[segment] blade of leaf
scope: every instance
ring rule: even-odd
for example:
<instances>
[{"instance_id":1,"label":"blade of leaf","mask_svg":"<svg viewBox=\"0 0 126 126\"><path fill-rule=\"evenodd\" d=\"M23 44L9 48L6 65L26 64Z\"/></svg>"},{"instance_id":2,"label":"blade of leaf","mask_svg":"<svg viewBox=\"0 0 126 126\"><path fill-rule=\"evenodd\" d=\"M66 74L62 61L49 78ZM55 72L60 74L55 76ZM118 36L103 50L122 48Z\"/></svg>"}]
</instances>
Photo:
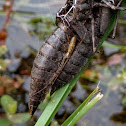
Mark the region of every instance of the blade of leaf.
<instances>
[{"instance_id":1,"label":"blade of leaf","mask_svg":"<svg viewBox=\"0 0 126 126\"><path fill-rule=\"evenodd\" d=\"M105 41L102 46L105 47L110 48L114 48L122 50L126 50L126 46L124 45L118 45L110 43L106 41Z\"/></svg>"},{"instance_id":2,"label":"blade of leaf","mask_svg":"<svg viewBox=\"0 0 126 126\"><path fill-rule=\"evenodd\" d=\"M83 72L88 66L95 54L93 54L89 59L85 66L82 69L79 74L75 76L71 83L68 84L63 87L57 91L56 91L54 95L50 101L42 114L38 120L35 126L48 126L54 116L55 115L62 104L63 102L66 98L76 83L80 77ZM112 30L114 26L116 17L116 13L114 14L112 15L114 16L112 16L110 24L107 29L106 32L99 45L97 48L98 49L100 48L102 44L105 40ZM126 2L122 2L124 3L121 5L126 6ZM120 15L124 14L123 13L122 11Z\"/></svg>"},{"instance_id":3,"label":"blade of leaf","mask_svg":"<svg viewBox=\"0 0 126 126\"><path fill-rule=\"evenodd\" d=\"M78 109L64 122L61 126L74 126L82 116L86 114L99 100L103 97L103 94L98 93L88 104L82 106L81 104ZM84 102L82 104L86 102L84 100Z\"/></svg>"},{"instance_id":4,"label":"blade of leaf","mask_svg":"<svg viewBox=\"0 0 126 126\"><path fill-rule=\"evenodd\" d=\"M64 86L55 92L54 96L53 96L45 109L41 116L37 122L35 126L48 126L54 116L62 104L63 102L66 98L74 86L76 82L78 79L77 75L71 83Z\"/></svg>"},{"instance_id":5,"label":"blade of leaf","mask_svg":"<svg viewBox=\"0 0 126 126\"><path fill-rule=\"evenodd\" d=\"M73 120L76 115L77 117L77 115L89 101L97 92L98 92L99 88L98 86L86 99L76 110L76 111L73 112L71 116L70 114L70 116L62 125L62 126L66 126L67 123L68 125L71 121L72 120Z\"/></svg>"}]
</instances>

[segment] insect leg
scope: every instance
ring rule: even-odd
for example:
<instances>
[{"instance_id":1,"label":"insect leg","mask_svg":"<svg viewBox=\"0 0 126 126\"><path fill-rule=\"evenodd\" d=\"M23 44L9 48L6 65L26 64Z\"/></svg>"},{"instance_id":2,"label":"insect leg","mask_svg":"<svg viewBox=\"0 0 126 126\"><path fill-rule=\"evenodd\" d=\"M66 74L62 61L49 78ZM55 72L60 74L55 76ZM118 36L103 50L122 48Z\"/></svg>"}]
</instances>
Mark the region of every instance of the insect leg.
<instances>
[{"instance_id":1,"label":"insect leg","mask_svg":"<svg viewBox=\"0 0 126 126\"><path fill-rule=\"evenodd\" d=\"M94 52L96 51L95 42L95 33L94 28L95 30L95 24L93 14L91 16L91 24L92 36L93 49L93 53ZM91 6L93 6L93 0L91 0Z\"/></svg>"},{"instance_id":2,"label":"insect leg","mask_svg":"<svg viewBox=\"0 0 126 126\"><path fill-rule=\"evenodd\" d=\"M118 21L120 12L118 9L117 16L114 28L112 36L112 38L116 38L115 37L117 26Z\"/></svg>"},{"instance_id":3,"label":"insect leg","mask_svg":"<svg viewBox=\"0 0 126 126\"><path fill-rule=\"evenodd\" d=\"M66 9L67 5L67 4L59 10L56 15L56 22L57 26L59 22L58 20L59 18L62 19L62 17L61 13ZM64 24L64 21L63 22Z\"/></svg>"},{"instance_id":4,"label":"insect leg","mask_svg":"<svg viewBox=\"0 0 126 126\"><path fill-rule=\"evenodd\" d=\"M95 25L94 21L94 17L92 15L91 23L92 35L93 48L93 52L97 51L96 50L95 43L95 38L94 25Z\"/></svg>"},{"instance_id":5,"label":"insect leg","mask_svg":"<svg viewBox=\"0 0 126 126\"><path fill-rule=\"evenodd\" d=\"M84 40L86 36L86 33L85 33L83 38L80 42L79 44L83 44L82 43Z\"/></svg>"},{"instance_id":6,"label":"insect leg","mask_svg":"<svg viewBox=\"0 0 126 126\"><path fill-rule=\"evenodd\" d=\"M61 8L57 14L58 16L60 12L61 13L67 6L66 4L65 6Z\"/></svg>"},{"instance_id":7,"label":"insect leg","mask_svg":"<svg viewBox=\"0 0 126 126\"><path fill-rule=\"evenodd\" d=\"M73 4L67 12L66 14L59 15L61 14L57 13L57 17L61 18L64 24L66 22L68 26L70 26L69 21L67 19L67 15L73 10L74 13L75 6L77 2L77 0L74 0L73 3ZM61 9L62 11L62 8Z\"/></svg>"},{"instance_id":8,"label":"insect leg","mask_svg":"<svg viewBox=\"0 0 126 126\"><path fill-rule=\"evenodd\" d=\"M126 9L126 7L119 7L115 6L110 3L105 1L104 3L96 3L98 2L94 3L93 7L98 7L99 6L104 7L108 7L112 9L113 10L118 10L125 11Z\"/></svg>"},{"instance_id":9,"label":"insect leg","mask_svg":"<svg viewBox=\"0 0 126 126\"><path fill-rule=\"evenodd\" d=\"M105 1L107 0L101 0L112 9L115 10L124 10L122 9L126 10L126 8L120 7L119 7L122 1L123 0L120 0L120 1L117 6L115 6L109 2Z\"/></svg>"},{"instance_id":10,"label":"insect leg","mask_svg":"<svg viewBox=\"0 0 126 126\"><path fill-rule=\"evenodd\" d=\"M121 4L123 0L120 0L118 4L117 5L118 8Z\"/></svg>"},{"instance_id":11,"label":"insect leg","mask_svg":"<svg viewBox=\"0 0 126 126\"><path fill-rule=\"evenodd\" d=\"M116 38L115 37L117 26L118 20L119 18L120 10L118 10L117 15L117 16L114 28L112 38ZM123 0L120 0L118 4L117 5L118 8L121 4Z\"/></svg>"}]
</instances>

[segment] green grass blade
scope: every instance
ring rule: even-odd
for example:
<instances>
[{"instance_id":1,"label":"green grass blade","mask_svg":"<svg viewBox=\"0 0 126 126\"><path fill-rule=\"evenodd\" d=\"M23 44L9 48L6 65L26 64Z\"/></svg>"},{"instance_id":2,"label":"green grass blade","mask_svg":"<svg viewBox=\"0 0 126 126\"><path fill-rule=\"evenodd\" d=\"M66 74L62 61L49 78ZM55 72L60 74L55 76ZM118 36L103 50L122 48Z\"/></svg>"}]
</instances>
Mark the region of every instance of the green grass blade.
<instances>
[{"instance_id":1,"label":"green grass blade","mask_svg":"<svg viewBox=\"0 0 126 126\"><path fill-rule=\"evenodd\" d=\"M62 101L66 100L65 99L65 95L67 95L66 92L68 92L70 84L69 86L69 84L61 88L57 91L56 91L54 95L51 99L44 111L41 116L37 122L35 126L48 126L50 122L58 110L62 103Z\"/></svg>"},{"instance_id":2,"label":"green grass blade","mask_svg":"<svg viewBox=\"0 0 126 126\"><path fill-rule=\"evenodd\" d=\"M75 110L72 114L61 126L67 126L71 124L71 120L72 122L75 118L76 116L77 118L78 113L81 112L84 107L94 95L98 92L99 88L98 86L88 97L76 110L76 112ZM79 119L79 118L78 117L78 119Z\"/></svg>"},{"instance_id":3,"label":"green grass blade","mask_svg":"<svg viewBox=\"0 0 126 126\"><path fill-rule=\"evenodd\" d=\"M74 126L82 116L86 114L99 100L103 97L103 94L99 93L87 104L86 105L84 100L83 104L82 102L83 106L81 104L76 111L60 126ZM86 98L89 99L91 98Z\"/></svg>"},{"instance_id":4,"label":"green grass blade","mask_svg":"<svg viewBox=\"0 0 126 126\"><path fill-rule=\"evenodd\" d=\"M50 101L42 114L38 120L35 126L48 126L54 116L55 115L62 104L63 102L66 98L76 83L79 78L83 72L88 66L95 54L93 54L89 59L85 66L82 69L79 74L75 76L75 77L72 81L72 82L66 85L57 91L55 93ZM114 26L116 17L116 15L115 13L112 17L110 25L108 27L106 32L99 45L97 49L99 49L100 48L102 44L105 40L112 30ZM125 5L126 7L126 3L125 1L123 5Z\"/></svg>"},{"instance_id":5,"label":"green grass blade","mask_svg":"<svg viewBox=\"0 0 126 126\"><path fill-rule=\"evenodd\" d=\"M114 48L122 50L126 50L126 46L124 45L118 45L110 43L106 41L105 41L102 46L105 47L110 48Z\"/></svg>"}]
</instances>

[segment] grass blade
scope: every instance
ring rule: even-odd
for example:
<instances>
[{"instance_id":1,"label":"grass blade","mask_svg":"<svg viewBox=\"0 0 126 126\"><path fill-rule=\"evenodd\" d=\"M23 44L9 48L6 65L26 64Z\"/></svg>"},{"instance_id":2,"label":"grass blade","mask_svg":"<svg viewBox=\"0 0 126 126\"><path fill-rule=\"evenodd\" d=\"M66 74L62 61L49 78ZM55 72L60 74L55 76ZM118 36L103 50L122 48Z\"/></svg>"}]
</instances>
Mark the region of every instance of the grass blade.
<instances>
[{"instance_id":1,"label":"grass blade","mask_svg":"<svg viewBox=\"0 0 126 126\"><path fill-rule=\"evenodd\" d=\"M91 99L95 94L98 93L99 90L99 87L96 88L93 92L88 96L88 98L76 109L77 110L72 113L72 115L61 126L66 126L67 125L67 126L70 126L73 125L73 123L75 123L75 122L78 121L80 116L77 115L83 110L91 98ZM75 118L77 118L75 119ZM75 121L75 120L77 120ZM82 117L82 116L81 116Z\"/></svg>"},{"instance_id":2,"label":"grass blade","mask_svg":"<svg viewBox=\"0 0 126 126\"><path fill-rule=\"evenodd\" d=\"M103 94L99 93L89 102L89 103L82 106L81 104L80 106L66 121L60 126L74 126L82 116L83 116L97 103L103 96ZM84 102L82 104L86 102L84 100Z\"/></svg>"},{"instance_id":3,"label":"grass blade","mask_svg":"<svg viewBox=\"0 0 126 126\"><path fill-rule=\"evenodd\" d=\"M106 41L105 41L102 46L105 47L109 48L113 48L122 50L126 50L126 46L124 45L118 45L110 43Z\"/></svg>"}]
</instances>

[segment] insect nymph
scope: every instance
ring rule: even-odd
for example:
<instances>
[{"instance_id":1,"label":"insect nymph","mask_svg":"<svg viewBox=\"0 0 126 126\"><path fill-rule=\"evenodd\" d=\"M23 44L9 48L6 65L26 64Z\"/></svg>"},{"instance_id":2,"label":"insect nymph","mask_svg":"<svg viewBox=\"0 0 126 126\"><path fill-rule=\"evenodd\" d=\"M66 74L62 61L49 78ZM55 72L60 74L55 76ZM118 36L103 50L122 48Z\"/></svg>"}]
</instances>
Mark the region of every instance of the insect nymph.
<instances>
[{"instance_id":1,"label":"insect nymph","mask_svg":"<svg viewBox=\"0 0 126 126\"><path fill-rule=\"evenodd\" d=\"M96 51L96 47L98 46L100 41L104 34L109 24L112 11L113 10L124 10L125 8L120 7L121 2L118 0L82 0L68 0L65 5L57 14L57 26L58 26L54 32L50 35L46 41L41 47L34 61L34 62L31 74L30 90L29 99L29 108L32 115L33 115L41 101L45 99L46 94L50 91L51 96L57 89L58 89L72 80L74 76L75 75L79 73L81 69L86 63L89 57ZM103 9L107 11L107 13L103 12ZM105 20L109 23L106 23L102 20Z\"/></svg>"}]
</instances>

